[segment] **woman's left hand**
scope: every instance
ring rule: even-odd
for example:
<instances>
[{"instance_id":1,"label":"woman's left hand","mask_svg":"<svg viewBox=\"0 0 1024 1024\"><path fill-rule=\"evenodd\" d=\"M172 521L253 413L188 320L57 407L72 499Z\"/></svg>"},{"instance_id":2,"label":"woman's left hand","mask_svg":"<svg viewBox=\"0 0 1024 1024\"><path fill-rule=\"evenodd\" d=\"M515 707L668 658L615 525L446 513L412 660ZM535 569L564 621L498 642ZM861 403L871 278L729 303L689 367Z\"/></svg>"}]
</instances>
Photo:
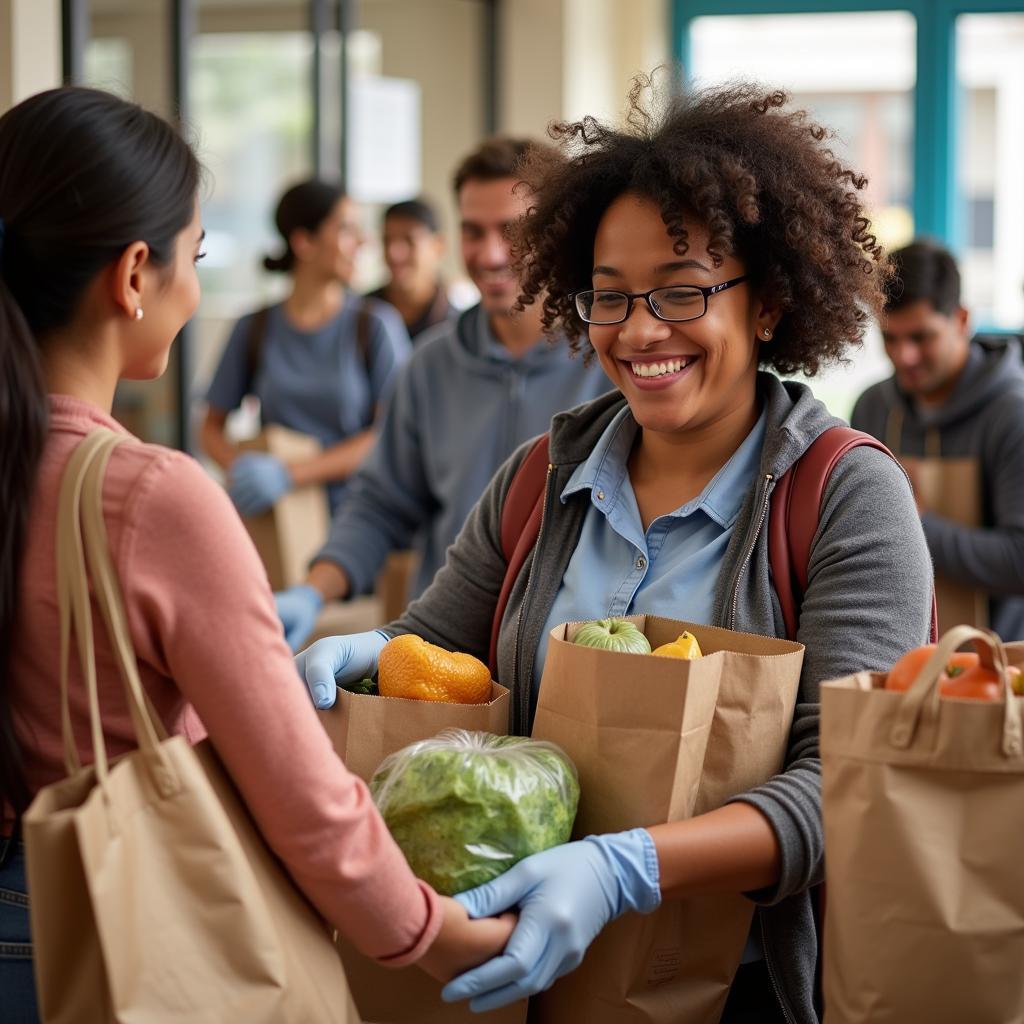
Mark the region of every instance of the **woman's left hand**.
<instances>
[{"instance_id":1,"label":"woman's left hand","mask_svg":"<svg viewBox=\"0 0 1024 1024\"><path fill-rule=\"evenodd\" d=\"M293 481L288 468L281 460L270 454L258 452L246 452L237 457L228 471L228 492L240 514L247 517L256 515L271 507L279 498L292 489Z\"/></svg>"},{"instance_id":2,"label":"woman's left hand","mask_svg":"<svg viewBox=\"0 0 1024 1024\"><path fill-rule=\"evenodd\" d=\"M598 836L556 847L524 859L493 881L455 897L474 918L493 915L517 906L520 918L503 954L455 979L443 989L443 999L453 1002L470 997L472 1010L482 1013L540 992L579 964L589 945L606 924L628 910L648 912L660 904L658 861L653 841L647 831L639 828L621 833Z\"/></svg>"}]
</instances>

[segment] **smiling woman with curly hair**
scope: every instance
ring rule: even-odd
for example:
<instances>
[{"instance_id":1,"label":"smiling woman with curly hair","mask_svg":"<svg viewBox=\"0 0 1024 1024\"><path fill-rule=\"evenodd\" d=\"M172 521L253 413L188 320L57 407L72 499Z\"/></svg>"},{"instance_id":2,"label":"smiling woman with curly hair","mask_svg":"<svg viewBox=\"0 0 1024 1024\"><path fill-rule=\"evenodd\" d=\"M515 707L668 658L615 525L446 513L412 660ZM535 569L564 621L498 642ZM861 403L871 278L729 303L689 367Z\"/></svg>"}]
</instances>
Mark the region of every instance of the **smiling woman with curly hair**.
<instances>
[{"instance_id":1,"label":"smiling woman with curly hair","mask_svg":"<svg viewBox=\"0 0 1024 1024\"><path fill-rule=\"evenodd\" d=\"M645 197L656 205L678 255L685 255L690 245L688 225L701 224L708 232L707 252L716 268L730 254L744 262L749 283L772 296L782 316L770 344L761 346L760 362L784 375L800 372L812 377L825 364L838 361L849 346L860 344L867 317L882 307L885 264L858 197L867 179L842 165L823 143L830 132L810 122L805 111L786 111L787 94L744 84L675 97L659 119L640 106L650 79L640 78L632 90L627 128L621 131L590 118L551 127L551 136L562 142L569 159L557 150L544 151L523 173L537 191L532 215L518 225L516 248L528 256L523 299L529 303L542 295L545 327L562 326L578 347L587 325L579 318L572 295L592 286L593 246L599 223L612 201L627 193Z\"/></svg>"},{"instance_id":2,"label":"smiling woman with curly hair","mask_svg":"<svg viewBox=\"0 0 1024 1024\"><path fill-rule=\"evenodd\" d=\"M544 511L536 541L507 589L503 507L531 446L519 449L498 473L472 513L431 586L387 632L412 632L450 649L486 655L496 619L495 678L512 690L514 731L529 732L552 629L563 623L643 613L779 638L790 634L780 596L791 584L773 577L768 550L774 485L836 421L803 383L783 382L776 373L814 372L860 340L867 316L880 305L880 254L857 196L865 182L829 152L824 131L785 107L785 96L743 84L672 97L658 118L641 109L639 83L624 131L588 119L553 130L565 153L525 168L532 206L516 237L525 275L523 302L542 302L546 326L564 328L581 348L585 338L617 390L554 418L536 489ZM858 446L839 459L825 488L794 634L806 651L782 771L696 817L574 842L525 859L495 881L459 897L475 916L519 906L519 923L503 955L449 984L446 997L473 997L473 1008L488 1009L538 991L575 967L604 925L626 911L650 911L664 899L752 900L753 923L744 952L729 950L720 973L694 981L720 998L700 1019L813 1024L819 1015L815 989L818 943L810 893L823 874L818 727L820 681L865 669L886 670L903 652L928 640L931 603L931 564L906 474L886 453ZM649 1020L623 992L601 1002L601 1019ZM341 682L358 667L342 646L336 665ZM639 701L643 679L628 679Z\"/></svg>"}]
</instances>

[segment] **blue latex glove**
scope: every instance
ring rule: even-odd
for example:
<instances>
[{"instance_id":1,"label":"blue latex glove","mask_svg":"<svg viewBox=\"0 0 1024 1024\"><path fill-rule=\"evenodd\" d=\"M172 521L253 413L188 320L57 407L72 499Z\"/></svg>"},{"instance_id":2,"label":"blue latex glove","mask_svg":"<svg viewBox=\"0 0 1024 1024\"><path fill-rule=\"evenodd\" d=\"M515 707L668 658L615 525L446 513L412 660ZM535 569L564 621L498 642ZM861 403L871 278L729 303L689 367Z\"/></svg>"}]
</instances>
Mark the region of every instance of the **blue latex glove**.
<instances>
[{"instance_id":1,"label":"blue latex glove","mask_svg":"<svg viewBox=\"0 0 1024 1024\"><path fill-rule=\"evenodd\" d=\"M312 631L318 614L324 603L323 595L313 586L306 584L300 584L275 593L274 598L277 613L284 629L286 639L292 651L297 651Z\"/></svg>"},{"instance_id":2,"label":"blue latex glove","mask_svg":"<svg viewBox=\"0 0 1024 1024\"><path fill-rule=\"evenodd\" d=\"M240 514L247 517L257 515L270 507L283 495L292 489L293 481L287 466L275 456L259 452L246 452L237 457L231 464L228 475L228 493Z\"/></svg>"},{"instance_id":3,"label":"blue latex glove","mask_svg":"<svg viewBox=\"0 0 1024 1024\"><path fill-rule=\"evenodd\" d=\"M493 915L514 907L519 908L519 920L503 954L455 978L445 986L441 995L448 1003L471 997L470 1009L482 1013L540 992L580 964L586 949L607 923L629 910L648 912L660 905L659 868L653 840L647 830L638 828L620 833L596 836L549 849L524 859L492 881L455 897L473 918Z\"/></svg>"},{"instance_id":4,"label":"blue latex glove","mask_svg":"<svg viewBox=\"0 0 1024 1024\"><path fill-rule=\"evenodd\" d=\"M304 651L296 655L295 662L300 676L308 687L315 706L322 710L332 707L336 698L336 684L356 681L371 676L376 672L379 653L391 637L379 630L353 634L327 637L316 642Z\"/></svg>"}]
</instances>

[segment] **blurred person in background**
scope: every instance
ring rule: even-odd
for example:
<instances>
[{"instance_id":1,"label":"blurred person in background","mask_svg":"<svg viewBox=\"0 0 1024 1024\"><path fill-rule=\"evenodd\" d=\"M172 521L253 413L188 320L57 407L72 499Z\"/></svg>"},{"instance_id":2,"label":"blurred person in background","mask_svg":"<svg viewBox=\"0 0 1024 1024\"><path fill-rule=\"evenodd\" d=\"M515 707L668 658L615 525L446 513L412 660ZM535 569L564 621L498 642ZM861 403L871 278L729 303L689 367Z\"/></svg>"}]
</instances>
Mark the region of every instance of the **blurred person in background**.
<instances>
[{"instance_id":1,"label":"blurred person in background","mask_svg":"<svg viewBox=\"0 0 1024 1024\"><path fill-rule=\"evenodd\" d=\"M369 293L369 297L386 301L398 310L413 341L426 330L459 313L449 302L446 288L441 275L441 264L445 249L445 243L436 209L423 198L396 203L386 209L382 222L382 249L390 279L379 288Z\"/></svg>"},{"instance_id":2,"label":"blurred person in background","mask_svg":"<svg viewBox=\"0 0 1024 1024\"><path fill-rule=\"evenodd\" d=\"M967 620L977 603L962 596L977 593L982 605L976 625L990 625L1006 640L1024 639L1024 368L1020 335L971 336L969 311L962 305L960 273L952 253L933 241L919 240L890 254L886 302L880 324L886 352L895 374L865 391L855 404L850 423L884 441L904 464L912 480L924 531L937 574L940 623L947 605L957 619ZM965 504L976 507L976 515L960 517Z\"/></svg>"},{"instance_id":3,"label":"blurred person in background","mask_svg":"<svg viewBox=\"0 0 1024 1024\"><path fill-rule=\"evenodd\" d=\"M486 140L463 160L454 174L463 261L468 275L481 294L479 304L432 329L418 342L411 359L401 373L377 443L334 517L328 542L317 556L305 582L277 594L278 609L290 645L296 650L311 631L323 602L368 593L389 552L414 546L421 558L411 589L413 598L429 585L466 518L498 467L522 442L545 431L553 414L605 393L612 386L599 365L574 358L566 345L543 338L540 302L516 309L521 280L513 267L507 229L527 211L528 198L519 188L518 167L536 144L524 139L497 137Z\"/></svg>"},{"instance_id":4,"label":"blurred person in background","mask_svg":"<svg viewBox=\"0 0 1024 1024\"><path fill-rule=\"evenodd\" d=\"M415 878L361 782L337 758L295 673L304 672L305 652L293 660L280 632L265 571L225 494L189 455L134 439L110 415L118 380L153 380L165 372L173 340L197 307L203 238L198 201L200 166L188 145L168 123L135 105L97 90L65 87L32 96L0 117L0 489L5 501L0 523L0 1019L6 1024L37 1024L29 892L19 822L38 791L66 776L61 714L61 651L55 545L58 500L66 463L86 436L99 429L124 436L110 457L103 483L103 514L143 688L167 731L196 742L208 735L265 840L317 911L368 955L395 965L415 962L442 980L501 949L512 923L493 921L477 926L460 906ZM108 631L95 630L103 742L112 757L137 748ZM93 762L89 701L81 668L72 657L68 679L71 726L82 763Z\"/></svg>"},{"instance_id":5,"label":"blurred person in background","mask_svg":"<svg viewBox=\"0 0 1024 1024\"><path fill-rule=\"evenodd\" d=\"M229 495L243 517L260 514L293 488L311 484L326 484L330 506L336 507L348 480L372 447L376 414L394 385L397 370L410 355L408 333L395 309L350 291L357 251L363 240L356 204L337 185L310 179L288 189L278 203L274 221L285 245L283 255L264 259L267 271L290 274L293 286L285 301L242 317L234 327L207 392L208 407L201 430L201 444L206 453L226 471ZM288 464L266 452L243 452L227 437L226 420L248 394L259 398L262 424L277 424L316 438L324 449L314 458Z\"/></svg>"}]
</instances>

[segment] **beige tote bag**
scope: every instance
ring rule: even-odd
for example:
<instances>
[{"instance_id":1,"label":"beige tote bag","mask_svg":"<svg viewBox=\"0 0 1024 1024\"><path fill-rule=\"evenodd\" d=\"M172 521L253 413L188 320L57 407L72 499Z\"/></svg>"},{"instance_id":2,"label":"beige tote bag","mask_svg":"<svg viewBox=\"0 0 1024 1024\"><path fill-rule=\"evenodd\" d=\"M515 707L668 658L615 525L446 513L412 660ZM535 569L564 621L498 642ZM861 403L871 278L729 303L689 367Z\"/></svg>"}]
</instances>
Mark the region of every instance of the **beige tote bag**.
<instances>
[{"instance_id":1,"label":"beige tote bag","mask_svg":"<svg viewBox=\"0 0 1024 1024\"><path fill-rule=\"evenodd\" d=\"M582 792L573 837L681 820L720 807L731 796L767 781L783 768L805 649L797 643L648 615L628 616L657 648L687 630L695 635L705 656L693 661L599 650L570 642L580 623L564 624L551 631L532 735L561 745L577 767ZM739 894L706 894L666 901L650 915L628 914L607 926L589 948L581 965L532 1001L530 1024L717 1024L753 921L754 903Z\"/></svg>"},{"instance_id":2,"label":"beige tote bag","mask_svg":"<svg viewBox=\"0 0 1024 1024\"><path fill-rule=\"evenodd\" d=\"M966 641L977 640L984 665L1024 664L1024 644L1001 645L994 633L960 625L945 634L932 658L906 693L884 690L885 674L865 672L821 685L821 746L827 904L823 944L825 1024L1024 1024L1024 834L1020 811L1024 807L1023 698L1014 696L1004 675L1004 700L993 702L939 698L938 680L950 654Z\"/></svg>"},{"instance_id":3,"label":"beige tote bag","mask_svg":"<svg viewBox=\"0 0 1024 1024\"><path fill-rule=\"evenodd\" d=\"M168 738L141 687L120 589L109 554L101 501L103 474L113 448L127 437L99 429L79 444L65 470L59 500L57 548L58 595L61 627L61 706L67 779L41 789L23 819L39 1007L45 1024L314 1024L350 1024L359 1021L326 925L306 901L264 843L208 740L192 748L181 735ZM119 662L139 749L109 764L105 749L98 695L88 578ZM82 768L76 749L69 712L67 670L72 627L88 695L94 766Z\"/></svg>"}]
</instances>

